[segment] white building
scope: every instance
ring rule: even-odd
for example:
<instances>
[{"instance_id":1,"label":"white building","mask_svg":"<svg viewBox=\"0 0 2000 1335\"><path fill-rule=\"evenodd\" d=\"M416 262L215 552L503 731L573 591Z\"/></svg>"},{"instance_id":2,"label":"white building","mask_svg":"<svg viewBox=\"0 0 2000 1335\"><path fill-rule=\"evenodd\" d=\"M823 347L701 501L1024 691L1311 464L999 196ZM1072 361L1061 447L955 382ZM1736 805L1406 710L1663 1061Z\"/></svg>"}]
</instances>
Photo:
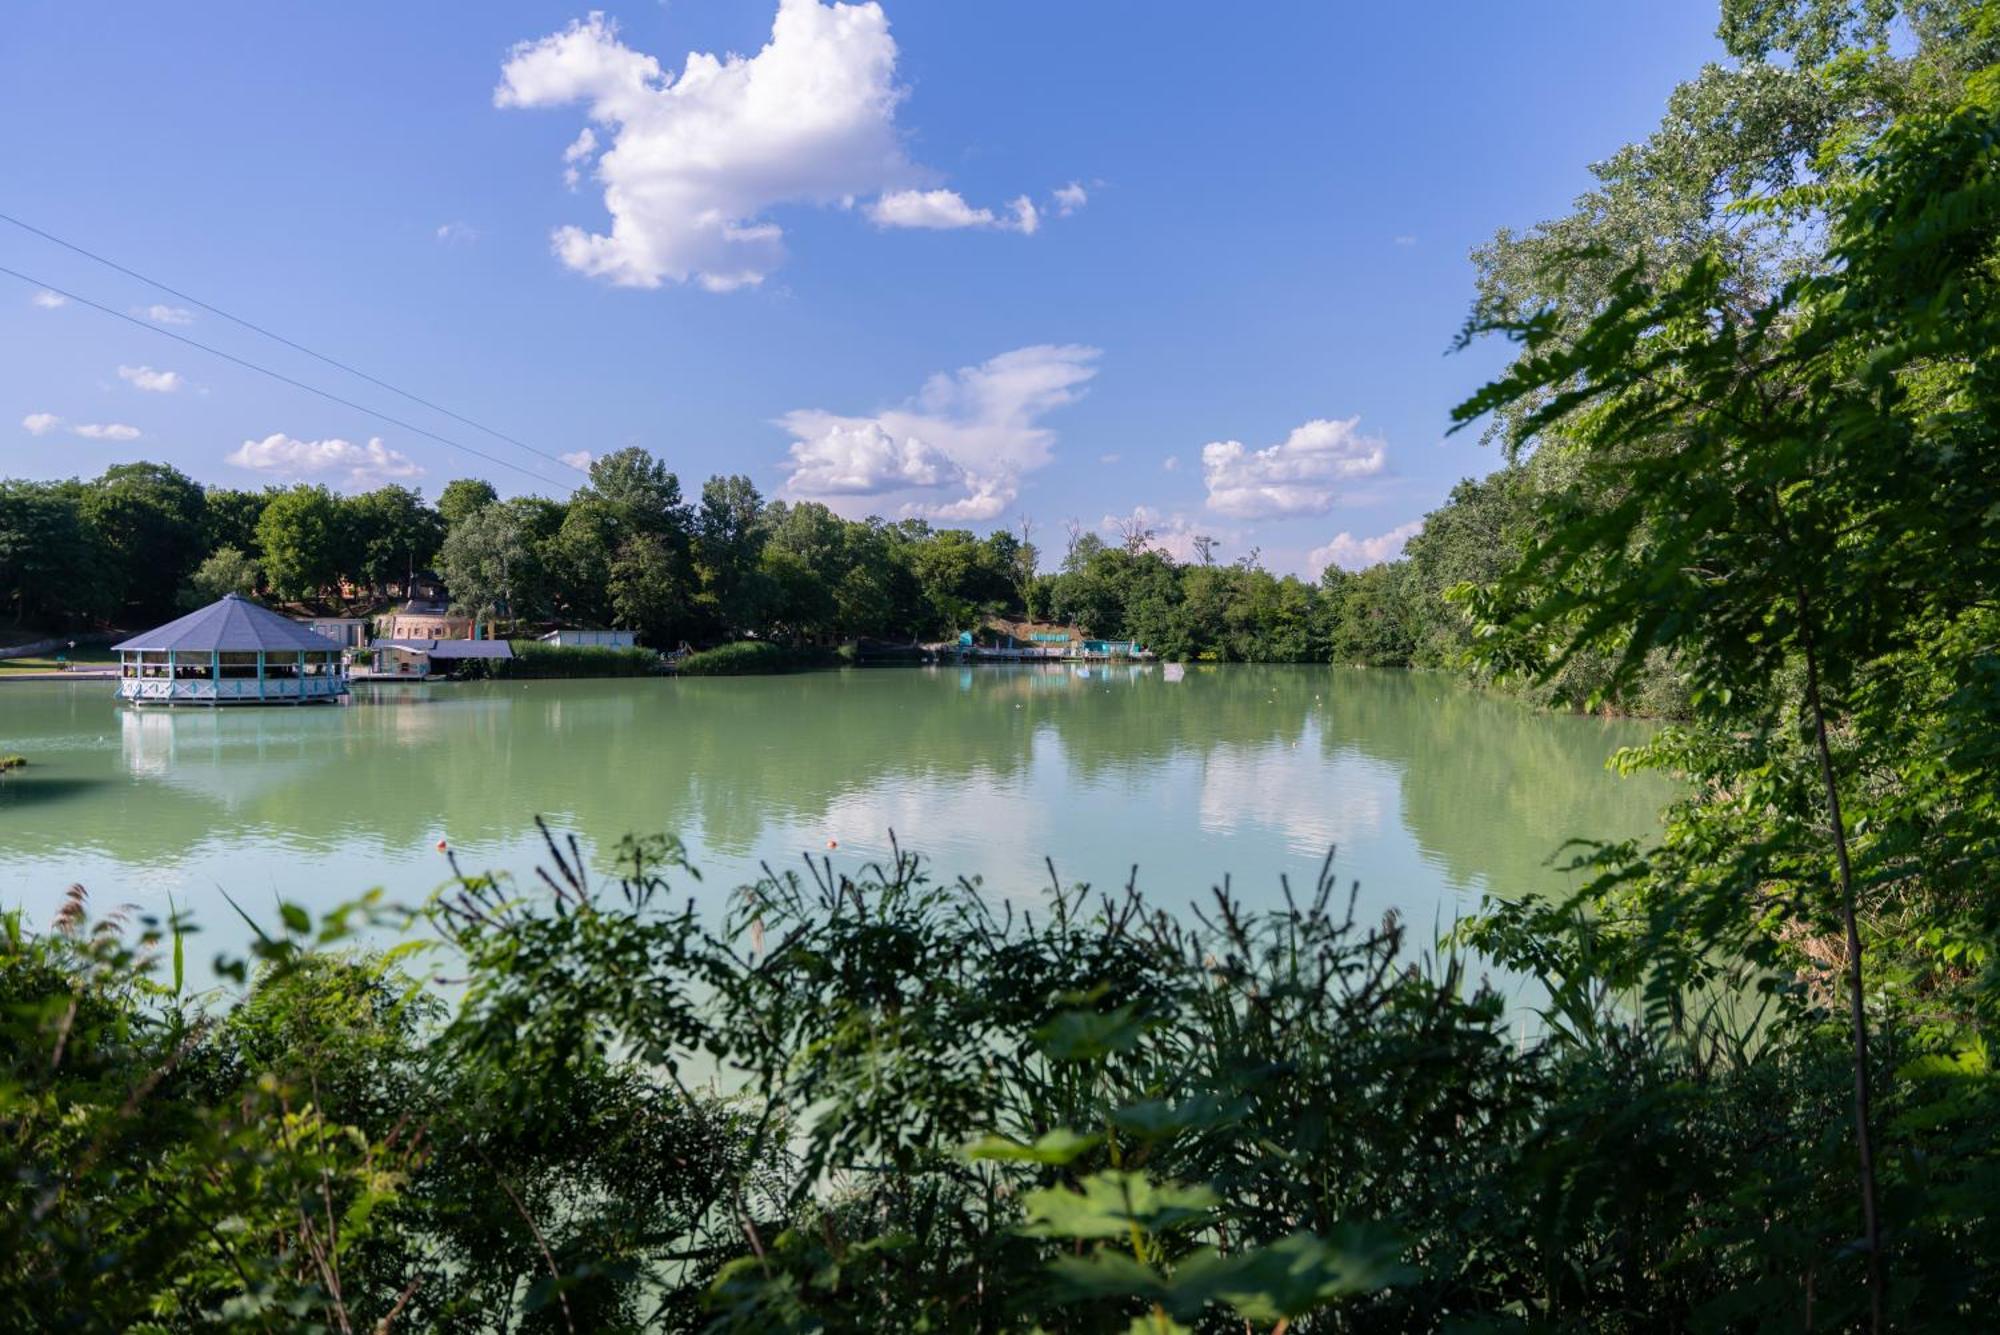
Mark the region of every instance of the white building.
<instances>
[{"instance_id":1,"label":"white building","mask_svg":"<svg viewBox=\"0 0 2000 1335\"><path fill-rule=\"evenodd\" d=\"M630 630L612 629L572 629L553 630L539 637L540 642L565 647L630 648L636 645L635 632Z\"/></svg>"}]
</instances>

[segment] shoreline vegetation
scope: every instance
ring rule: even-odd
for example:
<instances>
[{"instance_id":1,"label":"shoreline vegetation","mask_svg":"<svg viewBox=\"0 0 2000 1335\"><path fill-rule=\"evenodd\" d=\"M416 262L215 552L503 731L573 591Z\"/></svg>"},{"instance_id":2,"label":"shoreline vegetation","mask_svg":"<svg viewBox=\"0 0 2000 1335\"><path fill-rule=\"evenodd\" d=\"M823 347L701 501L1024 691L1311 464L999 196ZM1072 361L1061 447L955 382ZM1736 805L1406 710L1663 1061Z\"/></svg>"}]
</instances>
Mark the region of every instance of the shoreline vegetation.
<instances>
[{"instance_id":1,"label":"shoreline vegetation","mask_svg":"<svg viewBox=\"0 0 2000 1335\"><path fill-rule=\"evenodd\" d=\"M884 867L773 875L697 906L694 871L671 838L627 838L593 877L576 842L552 836L536 880L465 872L411 911L369 897L318 919L286 902L209 994L186 987L187 923L125 909L96 916L79 886L44 931L16 909L0 925L1 1324L97 1330L787 1331L920 1329L1166 1335L1218 1332L1981 1329L2000 1301L2000 467L2000 4L1723 0L1720 60L1673 91L1658 133L1601 161L1572 213L1483 247L1466 339L1505 339L1517 355L1452 415L1501 446L1502 469L1458 488L1398 561L1309 583L1257 565L1173 561L1139 528L1112 546L1080 530L1046 573L1025 530L983 536L763 500L744 478L712 478L695 504L643 449L606 456L567 502L451 482L433 509L412 492L207 491L160 465L120 465L92 483L0 483L0 587L18 622L111 621L245 585L294 601L378 590L429 551L467 611L635 627L650 644L709 643L717 671L863 637L917 641L1003 607L1142 642L1165 658L1440 666L1554 704L1674 715L1618 764L1673 775L1678 793L1648 842L1571 842L1567 899L1491 902L1429 951L1395 919L1359 923L1331 875L1262 913L1220 892L1188 920L1124 893L1062 886L1010 907L899 854ZM1516 1032L1474 970L1492 962L1540 987L1536 1031ZM419 931L376 954L355 947L359 928Z\"/></svg>"}]
</instances>

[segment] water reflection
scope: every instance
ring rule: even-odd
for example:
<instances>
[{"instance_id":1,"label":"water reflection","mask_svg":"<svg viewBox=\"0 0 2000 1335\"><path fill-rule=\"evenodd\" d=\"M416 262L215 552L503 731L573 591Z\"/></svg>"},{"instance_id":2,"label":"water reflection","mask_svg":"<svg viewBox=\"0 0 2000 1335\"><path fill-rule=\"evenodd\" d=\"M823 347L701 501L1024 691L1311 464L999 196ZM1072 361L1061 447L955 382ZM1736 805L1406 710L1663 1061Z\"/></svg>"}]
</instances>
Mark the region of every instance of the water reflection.
<instances>
[{"instance_id":1,"label":"water reflection","mask_svg":"<svg viewBox=\"0 0 2000 1335\"><path fill-rule=\"evenodd\" d=\"M852 672L755 679L382 687L350 708L120 711L96 683L12 683L0 688L0 743L34 763L0 785L0 883L47 892L85 873L136 885L322 887L329 901L375 881L418 894L441 876L433 841L445 836L476 861L525 867L538 811L604 849L628 831L677 830L723 886L766 858L840 842L844 855L879 852L891 827L953 871L979 872L1011 886L1038 878L1045 853L1076 877L1120 880L1133 862L1186 895L1233 871L1242 885L1308 869L1331 843L1382 904L1431 911L1453 896L1546 888L1548 858L1565 837L1640 834L1665 796L1659 783L1615 780L1602 769L1609 752L1644 735L1636 726L1541 715L1428 675L1303 668L1190 668L1173 680L1155 664L1080 672L1064 667L992 667Z\"/></svg>"}]
</instances>

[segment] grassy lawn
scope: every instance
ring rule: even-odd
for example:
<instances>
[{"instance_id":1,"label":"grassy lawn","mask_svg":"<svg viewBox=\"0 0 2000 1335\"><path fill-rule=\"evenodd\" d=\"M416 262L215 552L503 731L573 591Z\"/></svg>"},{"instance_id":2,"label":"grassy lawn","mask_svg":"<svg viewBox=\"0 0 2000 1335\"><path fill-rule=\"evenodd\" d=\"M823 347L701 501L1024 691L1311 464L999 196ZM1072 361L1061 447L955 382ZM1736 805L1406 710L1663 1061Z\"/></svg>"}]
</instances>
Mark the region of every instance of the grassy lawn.
<instances>
[{"instance_id":1,"label":"grassy lawn","mask_svg":"<svg viewBox=\"0 0 2000 1335\"><path fill-rule=\"evenodd\" d=\"M57 670L59 665L53 654L20 658L0 659L0 674L12 671L38 671L43 672ZM81 648L67 653L71 666L95 666L114 665L118 662L117 656L101 648Z\"/></svg>"}]
</instances>

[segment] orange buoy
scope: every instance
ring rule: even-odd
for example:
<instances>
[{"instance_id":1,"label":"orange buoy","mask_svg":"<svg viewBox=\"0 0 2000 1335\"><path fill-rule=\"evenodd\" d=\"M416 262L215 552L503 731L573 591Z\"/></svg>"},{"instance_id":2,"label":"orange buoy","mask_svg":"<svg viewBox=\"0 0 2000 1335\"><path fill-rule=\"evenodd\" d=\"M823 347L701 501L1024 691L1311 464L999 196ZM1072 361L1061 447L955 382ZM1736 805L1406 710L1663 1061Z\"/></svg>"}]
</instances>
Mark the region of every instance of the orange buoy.
<instances>
[{"instance_id":1,"label":"orange buoy","mask_svg":"<svg viewBox=\"0 0 2000 1335\"><path fill-rule=\"evenodd\" d=\"M440 838L435 845L438 852L446 852L448 847L446 839Z\"/></svg>"}]
</instances>

